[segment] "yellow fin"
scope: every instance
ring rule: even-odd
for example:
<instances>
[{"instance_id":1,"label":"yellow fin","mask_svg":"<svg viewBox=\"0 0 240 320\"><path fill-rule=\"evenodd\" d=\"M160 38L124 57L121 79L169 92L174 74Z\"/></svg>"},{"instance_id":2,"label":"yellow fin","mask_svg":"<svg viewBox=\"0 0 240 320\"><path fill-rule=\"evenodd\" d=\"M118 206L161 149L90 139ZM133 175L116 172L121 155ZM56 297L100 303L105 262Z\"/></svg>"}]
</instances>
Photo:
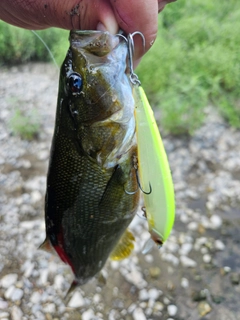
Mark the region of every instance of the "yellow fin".
<instances>
[{"instance_id":1,"label":"yellow fin","mask_svg":"<svg viewBox=\"0 0 240 320\"><path fill-rule=\"evenodd\" d=\"M126 230L115 248L111 254L110 257L112 260L121 260L128 257L131 253L134 247L133 241L135 240L135 239L132 233L128 230Z\"/></svg>"}]
</instances>

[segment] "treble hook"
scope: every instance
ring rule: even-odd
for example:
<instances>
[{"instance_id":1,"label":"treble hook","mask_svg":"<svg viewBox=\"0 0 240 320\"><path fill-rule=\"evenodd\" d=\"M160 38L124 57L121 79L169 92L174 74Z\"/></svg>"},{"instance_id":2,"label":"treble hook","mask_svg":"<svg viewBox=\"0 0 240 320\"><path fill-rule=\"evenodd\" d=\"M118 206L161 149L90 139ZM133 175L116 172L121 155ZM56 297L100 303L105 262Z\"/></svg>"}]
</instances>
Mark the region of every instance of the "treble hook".
<instances>
[{"instance_id":1,"label":"treble hook","mask_svg":"<svg viewBox=\"0 0 240 320\"><path fill-rule=\"evenodd\" d=\"M133 164L135 171L137 182L138 188L134 191L128 191L124 189L125 193L129 195L133 195L137 193L137 192L139 188L143 193L147 195L151 194L152 190L152 188L150 182L149 183L149 188L150 190L148 192L144 191L141 185L139 177L138 170L137 158L135 155L133 158Z\"/></svg>"},{"instance_id":2,"label":"treble hook","mask_svg":"<svg viewBox=\"0 0 240 320\"><path fill-rule=\"evenodd\" d=\"M145 38L142 32L136 31L136 32L128 34L128 36L126 37L122 34L117 34L117 36L121 37L127 42L128 48L129 67L130 73L130 81L135 85L141 85L141 83L133 69L133 65L134 47L134 42L133 37L138 34L141 36L143 42L143 46L145 49Z\"/></svg>"},{"instance_id":3,"label":"treble hook","mask_svg":"<svg viewBox=\"0 0 240 320\"><path fill-rule=\"evenodd\" d=\"M145 38L143 34L141 32L137 31L131 34L128 34L128 38L127 36L128 42L128 49L129 61L130 77L130 81L135 85L141 85L141 83L133 69L133 65L134 47L134 42L133 37L138 34L141 36L143 42L143 46L145 49Z\"/></svg>"},{"instance_id":4,"label":"treble hook","mask_svg":"<svg viewBox=\"0 0 240 320\"><path fill-rule=\"evenodd\" d=\"M149 189L151 189L147 192L143 190L141 185L140 182L139 176L138 173L138 169L134 169L136 170L136 175L137 181L139 188L143 193L147 195L151 194L152 190L152 188L150 182L149 183Z\"/></svg>"}]
</instances>

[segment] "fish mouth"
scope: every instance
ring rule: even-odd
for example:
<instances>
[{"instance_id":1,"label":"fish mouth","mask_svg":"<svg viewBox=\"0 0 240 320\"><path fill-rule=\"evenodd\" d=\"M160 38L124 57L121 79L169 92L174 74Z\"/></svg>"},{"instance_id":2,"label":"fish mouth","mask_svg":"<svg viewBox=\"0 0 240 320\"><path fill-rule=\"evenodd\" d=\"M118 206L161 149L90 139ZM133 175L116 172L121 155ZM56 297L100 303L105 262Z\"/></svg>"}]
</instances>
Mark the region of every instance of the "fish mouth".
<instances>
[{"instance_id":1,"label":"fish mouth","mask_svg":"<svg viewBox=\"0 0 240 320\"><path fill-rule=\"evenodd\" d=\"M70 33L69 41L71 46L73 45L79 48L81 48L87 50L88 52L93 54L97 56L102 56L106 55L112 51L119 43L120 42L119 37L118 35L113 35L111 34L107 31L90 31L72 30Z\"/></svg>"}]
</instances>

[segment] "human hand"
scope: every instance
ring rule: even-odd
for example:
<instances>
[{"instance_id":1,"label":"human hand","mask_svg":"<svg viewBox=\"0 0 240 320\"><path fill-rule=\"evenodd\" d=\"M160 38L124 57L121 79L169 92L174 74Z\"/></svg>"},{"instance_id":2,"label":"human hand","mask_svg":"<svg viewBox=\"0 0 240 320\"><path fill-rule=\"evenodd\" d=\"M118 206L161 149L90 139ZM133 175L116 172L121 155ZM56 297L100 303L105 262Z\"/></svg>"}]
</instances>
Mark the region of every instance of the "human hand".
<instances>
[{"instance_id":1,"label":"human hand","mask_svg":"<svg viewBox=\"0 0 240 320\"><path fill-rule=\"evenodd\" d=\"M16 26L28 29L44 29L50 27L57 27L66 29L93 30L107 30L113 34L117 33L119 29L123 30L126 34L140 31L144 35L146 43L145 50L143 49L142 42L139 36L134 39L135 47L135 51L134 60L139 59L153 44L157 34L157 18L158 12L162 10L166 4L176 0L76 0L61 1L59 0L37 0L33 1L25 0L1 0L0 5L0 18L5 21Z\"/></svg>"}]
</instances>

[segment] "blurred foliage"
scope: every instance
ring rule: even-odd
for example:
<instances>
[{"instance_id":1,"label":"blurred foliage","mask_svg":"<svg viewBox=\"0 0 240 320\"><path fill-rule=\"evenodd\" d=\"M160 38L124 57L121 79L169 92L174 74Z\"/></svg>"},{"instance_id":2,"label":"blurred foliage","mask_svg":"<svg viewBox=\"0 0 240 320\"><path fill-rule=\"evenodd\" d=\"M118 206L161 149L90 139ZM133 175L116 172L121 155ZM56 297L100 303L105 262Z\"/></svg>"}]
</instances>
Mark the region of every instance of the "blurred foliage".
<instances>
[{"instance_id":1,"label":"blurred foliage","mask_svg":"<svg viewBox=\"0 0 240 320\"><path fill-rule=\"evenodd\" d=\"M240 4L238 0L180 0L167 6L159 16L159 27L158 38L149 52L145 55L136 71L139 77L152 105L161 109L161 126L168 132L179 134L191 133L199 127L204 119L204 109L208 104L216 106L232 126L240 128ZM34 34L27 30L23 30L0 22L0 64L7 63L11 64L31 60L49 61L51 57L44 46ZM58 64L62 63L68 47L68 31L53 28L37 32L50 48Z\"/></svg>"},{"instance_id":2,"label":"blurred foliage","mask_svg":"<svg viewBox=\"0 0 240 320\"><path fill-rule=\"evenodd\" d=\"M19 136L23 139L30 140L32 140L37 137L38 134L40 129L40 121L38 112L34 109L30 109L27 113L23 113L20 109L16 108L14 111L14 113L9 122L10 129L11 129L14 135Z\"/></svg>"},{"instance_id":3,"label":"blurred foliage","mask_svg":"<svg viewBox=\"0 0 240 320\"><path fill-rule=\"evenodd\" d=\"M145 55L137 70L140 79L152 104L161 109L161 125L169 132L177 134L182 133L191 133L200 126L204 118L204 109L208 103L218 108L222 114L229 122L233 126L240 128L240 22L240 2L236 0L225 0L221 1L213 0L181 0L167 6L159 17L159 29L158 38L149 53Z\"/></svg>"},{"instance_id":4,"label":"blurred foliage","mask_svg":"<svg viewBox=\"0 0 240 320\"><path fill-rule=\"evenodd\" d=\"M26 30L12 26L0 20L0 65L6 64L11 65L18 63L23 63L27 61L51 61L51 57L47 49L35 34L30 30ZM41 37L52 52L59 56L63 53L62 47L64 47L65 53L66 55L66 49L68 46L68 31L55 28L50 29L37 31L35 32Z\"/></svg>"}]
</instances>

